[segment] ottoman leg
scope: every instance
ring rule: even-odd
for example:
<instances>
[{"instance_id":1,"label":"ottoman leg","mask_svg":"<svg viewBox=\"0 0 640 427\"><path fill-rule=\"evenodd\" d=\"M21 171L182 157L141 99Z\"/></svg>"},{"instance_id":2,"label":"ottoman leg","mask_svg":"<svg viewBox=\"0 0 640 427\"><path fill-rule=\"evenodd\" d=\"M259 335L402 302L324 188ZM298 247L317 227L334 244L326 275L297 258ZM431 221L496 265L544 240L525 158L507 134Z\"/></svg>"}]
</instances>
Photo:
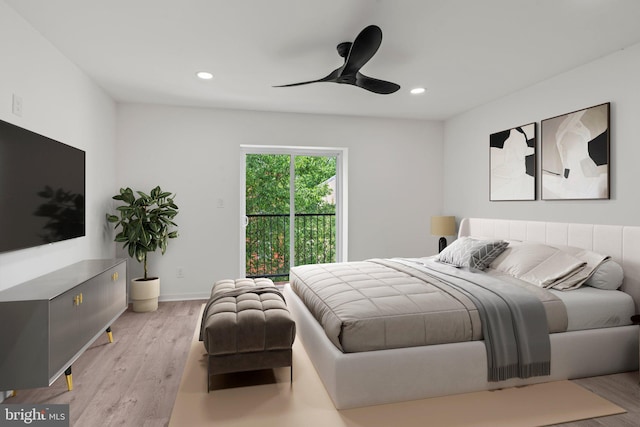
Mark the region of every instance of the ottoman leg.
<instances>
[{"instance_id":1,"label":"ottoman leg","mask_svg":"<svg viewBox=\"0 0 640 427\"><path fill-rule=\"evenodd\" d=\"M210 385L211 375L210 370L211 362L211 358L210 354L207 358L207 393L211 392L210 391Z\"/></svg>"}]
</instances>

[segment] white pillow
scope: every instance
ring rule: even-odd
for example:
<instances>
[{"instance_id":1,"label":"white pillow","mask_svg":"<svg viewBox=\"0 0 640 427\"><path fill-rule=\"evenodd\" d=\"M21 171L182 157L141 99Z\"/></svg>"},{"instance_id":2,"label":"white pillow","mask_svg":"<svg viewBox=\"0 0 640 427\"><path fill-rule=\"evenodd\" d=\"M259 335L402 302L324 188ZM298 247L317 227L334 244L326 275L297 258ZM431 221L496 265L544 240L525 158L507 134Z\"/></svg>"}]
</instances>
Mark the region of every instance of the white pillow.
<instances>
[{"instance_id":1,"label":"white pillow","mask_svg":"<svg viewBox=\"0 0 640 427\"><path fill-rule=\"evenodd\" d=\"M610 259L603 262L593 273L585 283L585 285L607 290L615 290L619 289L623 282L624 274L622 267L616 262Z\"/></svg>"},{"instance_id":2,"label":"white pillow","mask_svg":"<svg viewBox=\"0 0 640 427\"><path fill-rule=\"evenodd\" d=\"M586 280L589 274L584 270L587 264L585 260L573 256L554 247L536 242L524 242L510 247L491 264L492 268L540 287L564 290L577 288Z\"/></svg>"},{"instance_id":3,"label":"white pillow","mask_svg":"<svg viewBox=\"0 0 640 427\"><path fill-rule=\"evenodd\" d=\"M519 242L510 244L508 248L498 257L491 263L491 267L514 277L519 278L530 271L555 254L558 250L550 246L539 243L529 242Z\"/></svg>"}]
</instances>

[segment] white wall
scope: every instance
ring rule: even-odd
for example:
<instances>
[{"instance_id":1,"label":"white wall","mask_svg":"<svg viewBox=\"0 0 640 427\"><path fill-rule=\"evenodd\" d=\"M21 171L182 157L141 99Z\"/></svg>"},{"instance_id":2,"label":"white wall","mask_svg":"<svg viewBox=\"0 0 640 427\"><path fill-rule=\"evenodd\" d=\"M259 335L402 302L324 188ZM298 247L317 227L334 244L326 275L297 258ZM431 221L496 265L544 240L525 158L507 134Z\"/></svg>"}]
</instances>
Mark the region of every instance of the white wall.
<instances>
[{"instance_id":1,"label":"white wall","mask_svg":"<svg viewBox=\"0 0 640 427\"><path fill-rule=\"evenodd\" d=\"M153 254L149 261L150 274L161 276L161 299L206 297L214 280L237 276L239 269L239 190L240 144L347 147L349 151L349 260L357 260L371 257L428 255L434 253L437 246L436 238L429 236L429 216L440 214L442 202L442 124L422 121L378 119L137 105L118 105L118 175L114 195L121 186L148 191L156 185L177 194L179 237L171 241L165 255ZM141 275L141 267L136 263L130 262L130 277ZM178 266L184 270L184 279L175 278ZM224 201L224 208L216 208L218 198Z\"/></svg>"},{"instance_id":2,"label":"white wall","mask_svg":"<svg viewBox=\"0 0 640 427\"><path fill-rule=\"evenodd\" d=\"M0 56L2 63L0 70L0 119L25 128L86 151L86 237L34 248L0 254L0 289L4 289L83 259L114 257L115 247L107 230L104 217L115 181L115 103L98 87L8 6L0 0ZM23 99L23 113L20 117L12 113L12 94L18 94Z\"/></svg>"},{"instance_id":3,"label":"white wall","mask_svg":"<svg viewBox=\"0 0 640 427\"><path fill-rule=\"evenodd\" d=\"M444 211L459 218L467 216L607 224L640 225L640 198L638 188L640 181L640 137L638 125L640 116L640 45L635 45L503 98L450 119L445 124ZM552 117L599 104L611 101L611 199L592 201L540 201L540 182L538 178L538 200L529 202L489 202L489 134L532 122L538 122L538 155L540 151L540 121ZM538 177L541 172L538 161Z\"/></svg>"}]
</instances>

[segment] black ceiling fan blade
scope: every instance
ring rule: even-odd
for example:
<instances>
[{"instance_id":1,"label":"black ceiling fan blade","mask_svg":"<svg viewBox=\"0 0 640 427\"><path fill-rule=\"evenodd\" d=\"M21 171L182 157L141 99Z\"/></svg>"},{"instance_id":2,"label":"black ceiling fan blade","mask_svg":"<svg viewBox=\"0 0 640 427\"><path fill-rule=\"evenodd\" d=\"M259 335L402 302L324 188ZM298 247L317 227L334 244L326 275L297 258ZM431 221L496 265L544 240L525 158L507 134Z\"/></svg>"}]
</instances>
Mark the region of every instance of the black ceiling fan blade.
<instances>
[{"instance_id":1,"label":"black ceiling fan blade","mask_svg":"<svg viewBox=\"0 0 640 427\"><path fill-rule=\"evenodd\" d=\"M400 85L391 82L373 78L369 77L358 72L356 75L355 85L359 87L378 94L390 94L395 92L400 89Z\"/></svg>"},{"instance_id":2,"label":"black ceiling fan blade","mask_svg":"<svg viewBox=\"0 0 640 427\"><path fill-rule=\"evenodd\" d=\"M304 85L313 83L322 82L336 82L339 75L339 72L340 68L338 68L325 77L320 79L289 84L281 85L276 85L272 87L288 87Z\"/></svg>"},{"instance_id":3,"label":"black ceiling fan blade","mask_svg":"<svg viewBox=\"0 0 640 427\"><path fill-rule=\"evenodd\" d=\"M288 84L280 85L275 85L271 87L290 87L303 85L320 82L324 80L321 79L320 80L316 80L301 82Z\"/></svg>"},{"instance_id":4,"label":"black ceiling fan blade","mask_svg":"<svg viewBox=\"0 0 640 427\"><path fill-rule=\"evenodd\" d=\"M354 74L360 70L373 56L377 51L381 44L382 40L382 31L377 25L370 25L361 31L356 38L351 46L351 48L343 66L342 74Z\"/></svg>"}]
</instances>

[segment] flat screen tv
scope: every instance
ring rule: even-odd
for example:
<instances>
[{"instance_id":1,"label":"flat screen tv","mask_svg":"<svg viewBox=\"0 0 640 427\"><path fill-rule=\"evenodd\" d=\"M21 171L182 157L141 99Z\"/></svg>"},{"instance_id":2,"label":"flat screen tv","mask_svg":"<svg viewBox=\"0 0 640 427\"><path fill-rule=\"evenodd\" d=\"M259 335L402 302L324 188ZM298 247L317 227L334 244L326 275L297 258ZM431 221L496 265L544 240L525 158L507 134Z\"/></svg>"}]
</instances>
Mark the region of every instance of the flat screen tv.
<instances>
[{"instance_id":1,"label":"flat screen tv","mask_svg":"<svg viewBox=\"0 0 640 427\"><path fill-rule=\"evenodd\" d=\"M12 251L79 237L85 236L85 152L9 123L0 120L0 252Z\"/></svg>"}]
</instances>

